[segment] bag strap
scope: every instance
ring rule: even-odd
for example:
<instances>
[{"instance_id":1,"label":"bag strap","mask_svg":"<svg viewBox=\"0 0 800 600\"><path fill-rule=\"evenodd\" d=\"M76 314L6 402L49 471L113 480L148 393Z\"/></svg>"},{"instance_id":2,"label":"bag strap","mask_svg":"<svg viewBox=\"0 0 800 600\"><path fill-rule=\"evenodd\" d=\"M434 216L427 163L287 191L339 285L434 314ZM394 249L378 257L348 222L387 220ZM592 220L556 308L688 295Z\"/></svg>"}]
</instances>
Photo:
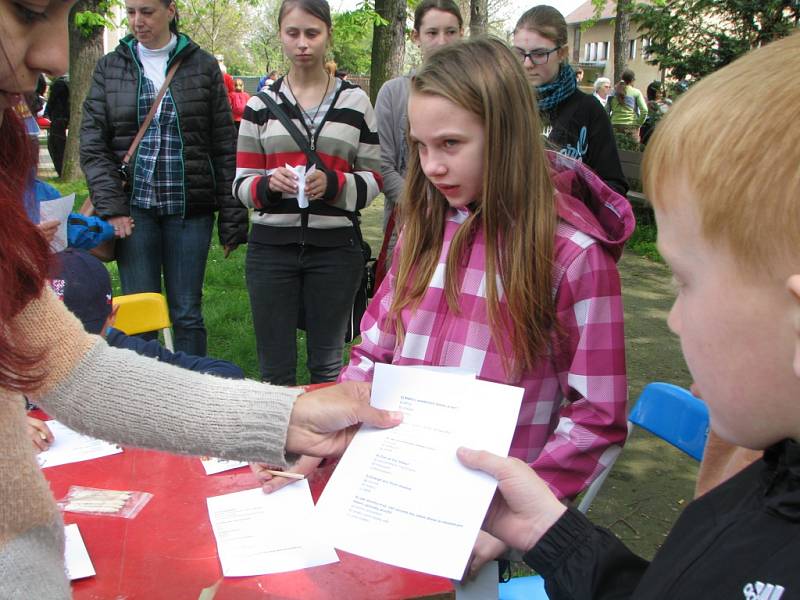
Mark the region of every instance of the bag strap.
<instances>
[{"instance_id":1,"label":"bag strap","mask_svg":"<svg viewBox=\"0 0 800 600\"><path fill-rule=\"evenodd\" d=\"M308 163L315 165L317 169L324 170L324 164L316 151L311 149L310 145L307 139L299 130L280 105L265 92L258 92L258 97L266 104L269 109L291 136L300 149L305 153ZM360 227L359 214L357 210L355 213L348 213L347 215L354 227L357 241L360 247L363 247L363 237Z\"/></svg>"},{"instance_id":2,"label":"bag strap","mask_svg":"<svg viewBox=\"0 0 800 600\"><path fill-rule=\"evenodd\" d=\"M150 109L122 161L123 165L128 165L135 151L152 121L171 81L182 61L184 57L179 57L172 65L167 73L164 81Z\"/></svg>"},{"instance_id":3,"label":"bag strap","mask_svg":"<svg viewBox=\"0 0 800 600\"><path fill-rule=\"evenodd\" d=\"M314 164L319 170L325 167L315 150L312 150L307 138L301 133L299 129L286 113L282 107L270 96L265 92L258 92L258 97L266 104L269 109L291 136L300 149L306 156L309 165Z\"/></svg>"},{"instance_id":4,"label":"bag strap","mask_svg":"<svg viewBox=\"0 0 800 600\"><path fill-rule=\"evenodd\" d=\"M386 260L388 252L388 246L395 229L397 207L394 207L388 220L381 247L376 263L375 276L375 288L379 287L386 274Z\"/></svg>"}]
</instances>

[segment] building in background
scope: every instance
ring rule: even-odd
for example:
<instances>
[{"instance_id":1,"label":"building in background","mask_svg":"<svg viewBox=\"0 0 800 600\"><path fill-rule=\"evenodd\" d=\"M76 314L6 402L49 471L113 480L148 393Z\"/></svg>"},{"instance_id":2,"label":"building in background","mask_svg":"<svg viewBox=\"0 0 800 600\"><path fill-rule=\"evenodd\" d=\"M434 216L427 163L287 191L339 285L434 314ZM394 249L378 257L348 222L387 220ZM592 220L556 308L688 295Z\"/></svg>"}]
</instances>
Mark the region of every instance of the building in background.
<instances>
[{"instance_id":1,"label":"building in background","mask_svg":"<svg viewBox=\"0 0 800 600\"><path fill-rule=\"evenodd\" d=\"M607 77L613 81L614 49L614 19L616 12L616 2L608 0L599 18L594 19L595 9L591 0L588 0L565 17L568 27L568 36L570 48L570 62L583 68L585 72L582 86L590 86L599 76ZM655 80L662 81L662 73L660 67L646 63L648 39L639 30L635 23L630 23L627 66L636 73L636 86L643 91L649 83ZM593 20L595 24L582 31L582 24Z\"/></svg>"}]
</instances>

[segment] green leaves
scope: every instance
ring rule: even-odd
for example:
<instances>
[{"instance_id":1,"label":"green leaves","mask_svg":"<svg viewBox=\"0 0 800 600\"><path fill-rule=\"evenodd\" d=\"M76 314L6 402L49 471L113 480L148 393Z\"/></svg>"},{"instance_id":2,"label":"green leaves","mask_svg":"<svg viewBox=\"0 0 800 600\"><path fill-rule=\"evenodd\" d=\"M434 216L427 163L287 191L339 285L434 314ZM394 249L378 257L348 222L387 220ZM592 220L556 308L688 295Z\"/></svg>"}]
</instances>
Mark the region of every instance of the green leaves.
<instances>
[{"instance_id":1,"label":"green leaves","mask_svg":"<svg viewBox=\"0 0 800 600\"><path fill-rule=\"evenodd\" d=\"M649 62L671 70L672 76L678 79L702 77L728 64L751 49L791 33L800 15L800 4L791 0L655 0L649 5L639 3L631 19L642 29L649 32L651 43L648 49L650 56Z\"/></svg>"}]
</instances>

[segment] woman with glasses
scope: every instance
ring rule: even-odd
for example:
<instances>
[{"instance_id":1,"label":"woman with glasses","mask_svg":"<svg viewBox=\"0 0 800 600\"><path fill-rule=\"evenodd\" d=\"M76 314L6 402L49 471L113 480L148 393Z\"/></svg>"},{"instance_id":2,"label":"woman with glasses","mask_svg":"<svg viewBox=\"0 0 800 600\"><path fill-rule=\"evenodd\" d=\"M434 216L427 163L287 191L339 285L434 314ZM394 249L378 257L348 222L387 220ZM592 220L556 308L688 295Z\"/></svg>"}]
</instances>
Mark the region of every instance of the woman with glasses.
<instances>
[{"instance_id":1,"label":"woman with glasses","mask_svg":"<svg viewBox=\"0 0 800 600\"><path fill-rule=\"evenodd\" d=\"M539 5L528 10L519 18L513 33L513 50L522 63L529 81L536 89L540 114L544 127L544 133L562 154L583 162L590 167L613 189L624 196L629 187L622 170L613 133L607 113L594 98L578 89L574 71L568 63L567 24L562 14L553 7Z\"/></svg>"}]
</instances>

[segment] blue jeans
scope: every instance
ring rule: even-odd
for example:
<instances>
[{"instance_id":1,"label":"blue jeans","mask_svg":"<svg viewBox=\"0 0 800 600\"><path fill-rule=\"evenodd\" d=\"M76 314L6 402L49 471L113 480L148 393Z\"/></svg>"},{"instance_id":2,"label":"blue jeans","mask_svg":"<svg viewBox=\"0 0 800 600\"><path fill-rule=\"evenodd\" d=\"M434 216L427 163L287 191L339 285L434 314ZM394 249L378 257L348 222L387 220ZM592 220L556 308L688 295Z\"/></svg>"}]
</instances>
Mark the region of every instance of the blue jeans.
<instances>
[{"instance_id":1,"label":"blue jeans","mask_svg":"<svg viewBox=\"0 0 800 600\"><path fill-rule=\"evenodd\" d=\"M135 222L133 234L127 238L117 241L116 252L123 294L146 292L161 292L162 269L170 317L174 332L175 350L198 356L205 356L207 349L206 331L202 314L202 290L214 219L213 214L195 216L185 219L178 215L158 216L154 209L142 209L131 205L131 216Z\"/></svg>"},{"instance_id":2,"label":"blue jeans","mask_svg":"<svg viewBox=\"0 0 800 600\"><path fill-rule=\"evenodd\" d=\"M342 357L347 321L363 271L364 262L362 250L356 246L328 247L289 245L269 245L250 241L247 246L246 276L252 311L262 380L278 385L295 385L297 364L296 332L300 305L304 306L307 343L308 367L312 383L335 381L342 367Z\"/></svg>"}]
</instances>

